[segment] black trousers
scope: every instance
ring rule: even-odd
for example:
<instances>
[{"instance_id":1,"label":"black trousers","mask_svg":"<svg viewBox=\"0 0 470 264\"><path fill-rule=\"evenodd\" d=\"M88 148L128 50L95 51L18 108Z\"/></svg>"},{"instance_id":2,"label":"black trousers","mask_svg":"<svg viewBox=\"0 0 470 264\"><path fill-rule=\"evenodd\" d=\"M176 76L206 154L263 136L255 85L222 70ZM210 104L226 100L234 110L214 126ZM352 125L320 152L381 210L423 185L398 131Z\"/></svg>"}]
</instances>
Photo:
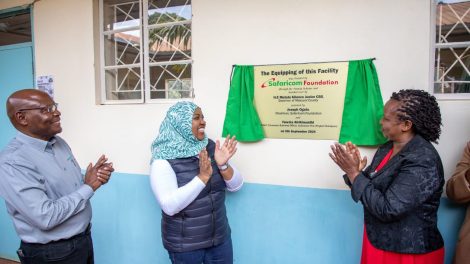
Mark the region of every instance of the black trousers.
<instances>
[{"instance_id":1,"label":"black trousers","mask_svg":"<svg viewBox=\"0 0 470 264\"><path fill-rule=\"evenodd\" d=\"M94 264L93 245L91 236L90 225L87 230L71 238L52 242L45 244L27 243L22 241L19 249L17 253L22 264L43 264L47 263L62 264Z\"/></svg>"}]
</instances>

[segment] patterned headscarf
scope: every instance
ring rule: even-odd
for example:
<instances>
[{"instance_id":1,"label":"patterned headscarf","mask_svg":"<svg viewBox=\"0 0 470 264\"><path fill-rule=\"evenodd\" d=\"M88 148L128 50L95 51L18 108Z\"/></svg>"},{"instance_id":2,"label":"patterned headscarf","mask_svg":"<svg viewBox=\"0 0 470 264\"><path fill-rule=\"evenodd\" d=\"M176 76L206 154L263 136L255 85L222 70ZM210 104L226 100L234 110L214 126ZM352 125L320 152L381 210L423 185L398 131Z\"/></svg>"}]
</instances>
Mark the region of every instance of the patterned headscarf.
<instances>
[{"instance_id":1,"label":"patterned headscarf","mask_svg":"<svg viewBox=\"0 0 470 264\"><path fill-rule=\"evenodd\" d=\"M160 124L159 134L153 142L151 147L152 155L151 162L156 159L171 159L191 157L197 155L208 143L208 139L206 135L203 140L198 140L194 135L192 131L192 121L194 112L198 106L191 102L185 101L181 101L170 107L163 122Z\"/></svg>"}]
</instances>

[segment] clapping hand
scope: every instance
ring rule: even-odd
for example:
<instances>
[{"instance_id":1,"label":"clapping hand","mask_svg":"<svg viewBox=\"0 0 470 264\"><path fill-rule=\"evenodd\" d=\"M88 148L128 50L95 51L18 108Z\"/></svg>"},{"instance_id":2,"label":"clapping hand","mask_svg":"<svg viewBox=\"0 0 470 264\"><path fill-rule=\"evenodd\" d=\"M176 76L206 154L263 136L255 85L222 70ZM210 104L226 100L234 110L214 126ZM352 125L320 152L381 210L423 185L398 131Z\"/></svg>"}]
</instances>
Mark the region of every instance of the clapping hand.
<instances>
[{"instance_id":1,"label":"clapping hand","mask_svg":"<svg viewBox=\"0 0 470 264\"><path fill-rule=\"evenodd\" d=\"M227 163L230 158L234 155L237 150L237 144L236 137L234 136L230 138L229 134L225 139L223 144L221 145L219 140L216 140L216 146L214 156L216 162L218 166L221 166Z\"/></svg>"},{"instance_id":2,"label":"clapping hand","mask_svg":"<svg viewBox=\"0 0 470 264\"><path fill-rule=\"evenodd\" d=\"M367 162L365 157L361 159L359 151L357 147L350 142L345 145L341 145L338 143L331 145L331 149L333 153L329 153L329 155L334 162L346 173L349 179L352 183L357 176L364 167Z\"/></svg>"},{"instance_id":3,"label":"clapping hand","mask_svg":"<svg viewBox=\"0 0 470 264\"><path fill-rule=\"evenodd\" d=\"M114 169L112 163L107 163L108 158L104 155L101 155L97 162L95 164L89 163L86 170L85 177L85 184L87 184L95 191L104 184L108 182Z\"/></svg>"},{"instance_id":4,"label":"clapping hand","mask_svg":"<svg viewBox=\"0 0 470 264\"><path fill-rule=\"evenodd\" d=\"M211 160L208 153L206 149L203 149L199 154L199 169L200 171L198 176L206 185L207 183L211 177L213 172L211 162Z\"/></svg>"},{"instance_id":5,"label":"clapping hand","mask_svg":"<svg viewBox=\"0 0 470 264\"><path fill-rule=\"evenodd\" d=\"M367 157L365 156L361 158L361 154L358 147L354 144L349 141L349 142L346 143L346 148L349 153L353 155L356 160L356 162L359 161L359 165L358 167L359 171L362 171L365 167L367 164Z\"/></svg>"},{"instance_id":6,"label":"clapping hand","mask_svg":"<svg viewBox=\"0 0 470 264\"><path fill-rule=\"evenodd\" d=\"M109 180L111 176L112 172L114 172L113 163L109 162L111 163L103 163L103 165L98 169L97 176L97 180L101 182L103 186L105 184L109 181Z\"/></svg>"}]
</instances>

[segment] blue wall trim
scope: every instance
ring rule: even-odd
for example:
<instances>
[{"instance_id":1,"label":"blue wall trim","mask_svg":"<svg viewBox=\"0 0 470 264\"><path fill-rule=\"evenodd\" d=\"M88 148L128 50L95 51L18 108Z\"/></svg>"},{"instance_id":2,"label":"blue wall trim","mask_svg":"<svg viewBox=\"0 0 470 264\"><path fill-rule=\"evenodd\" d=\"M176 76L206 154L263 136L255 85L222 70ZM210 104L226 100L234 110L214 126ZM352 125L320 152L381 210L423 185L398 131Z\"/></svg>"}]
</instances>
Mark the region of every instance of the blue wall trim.
<instances>
[{"instance_id":1,"label":"blue wall trim","mask_svg":"<svg viewBox=\"0 0 470 264\"><path fill-rule=\"evenodd\" d=\"M239 192L227 194L227 211L232 231L235 263L284 263L359 263L361 247L363 222L362 207L351 200L350 191L292 187L246 183ZM96 193L92 199L93 211L93 226L92 231L95 248L95 259L97 264L158 263L170 263L168 256L162 245L160 233L160 211L149 185L149 178L145 175L115 173L110 182ZM446 263L450 264L459 227L464 217L464 207L454 205L443 197L439 212L439 227L444 237L446 246ZM2 203L0 207L0 256L14 258L19 241L15 234L10 220Z\"/></svg>"},{"instance_id":2,"label":"blue wall trim","mask_svg":"<svg viewBox=\"0 0 470 264\"><path fill-rule=\"evenodd\" d=\"M24 43L14 44L10 45L0 46L0 51L6 50L17 49L27 47L31 47L33 46L32 42L26 42Z\"/></svg>"}]
</instances>

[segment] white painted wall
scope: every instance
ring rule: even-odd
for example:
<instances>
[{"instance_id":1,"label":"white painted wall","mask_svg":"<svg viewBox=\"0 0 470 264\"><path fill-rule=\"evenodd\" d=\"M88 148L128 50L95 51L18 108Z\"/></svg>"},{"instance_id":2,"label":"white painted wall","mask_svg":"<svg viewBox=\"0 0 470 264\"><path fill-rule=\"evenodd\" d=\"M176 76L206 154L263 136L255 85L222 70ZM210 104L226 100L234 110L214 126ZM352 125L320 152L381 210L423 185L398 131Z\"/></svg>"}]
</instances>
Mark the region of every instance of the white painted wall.
<instances>
[{"instance_id":1,"label":"white painted wall","mask_svg":"<svg viewBox=\"0 0 470 264\"><path fill-rule=\"evenodd\" d=\"M406 88L425 89L429 88L430 40L430 0L359 0L355 1L339 0L322 1L302 0L281 1L261 0L217 1L197 0L193 2L193 38L195 102L201 106L208 123L207 133L212 139L221 135L232 64L267 64L353 60L374 57L384 100L388 99L393 91ZM51 75L55 77L56 98L62 113L63 137L69 142L81 166L96 160L101 153L106 153L115 164L116 169L120 172L148 174L150 154L149 147L169 104L95 105L94 50L92 0L42 0L35 3L34 14L35 46L37 75ZM330 141L266 139L259 143L241 144L234 161L249 182L323 188L345 189L339 171L328 156ZM470 105L468 101L440 101L444 124L442 137L438 148L445 166L446 177L450 176L464 144L470 137ZM371 157L374 149L369 149L364 151Z\"/></svg>"},{"instance_id":2,"label":"white painted wall","mask_svg":"<svg viewBox=\"0 0 470 264\"><path fill-rule=\"evenodd\" d=\"M413 1L346 1L342 0L322 1L294 0L289 2L264 0L250 1L213 1L205 0L196 2L193 9L194 57L196 62L194 66L194 76L195 88L206 90L198 100L216 115L207 119L218 124L216 132L220 133L225 111L216 111L224 108L228 91L231 64L261 64L336 61L362 59L374 57L384 98L389 98L392 92L401 88L418 88L427 89L429 69L429 34L430 2L421 0ZM333 141L293 140L269 139L259 143L243 145L235 159L250 182L271 183L285 185L343 189L347 188L342 181L341 173L327 155ZM222 99L214 103L210 94ZM367 150L368 155L373 155L373 150Z\"/></svg>"}]
</instances>

